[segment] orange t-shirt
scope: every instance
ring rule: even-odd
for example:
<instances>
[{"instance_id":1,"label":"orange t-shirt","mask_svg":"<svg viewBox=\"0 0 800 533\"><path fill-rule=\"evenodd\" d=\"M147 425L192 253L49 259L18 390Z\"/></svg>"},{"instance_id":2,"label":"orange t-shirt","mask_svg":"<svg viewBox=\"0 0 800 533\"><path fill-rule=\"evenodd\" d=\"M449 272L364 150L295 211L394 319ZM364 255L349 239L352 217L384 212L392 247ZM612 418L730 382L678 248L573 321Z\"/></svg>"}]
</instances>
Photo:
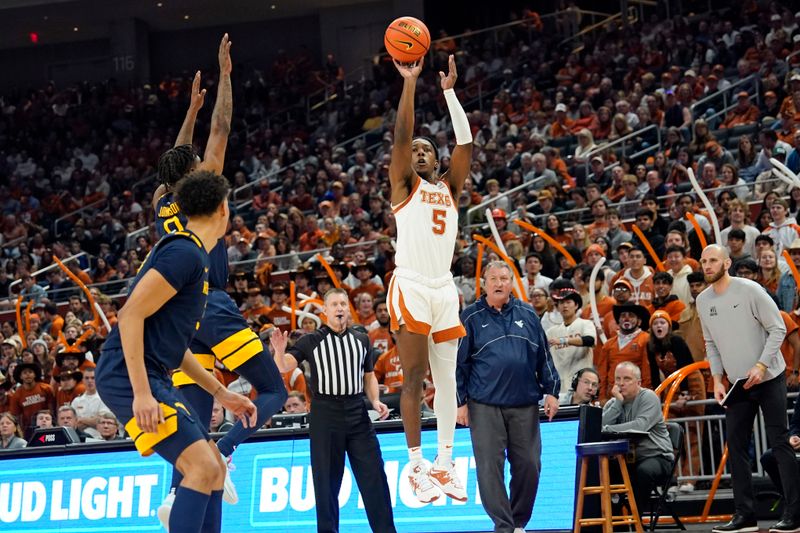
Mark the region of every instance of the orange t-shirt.
<instances>
[{"instance_id":1,"label":"orange t-shirt","mask_svg":"<svg viewBox=\"0 0 800 533\"><path fill-rule=\"evenodd\" d=\"M786 330L786 334L781 346L781 352L785 360L786 366L786 375L789 376L794 369L794 349L788 339L790 335L798 330L798 326L789 314L784 311L780 311Z\"/></svg>"},{"instance_id":2,"label":"orange t-shirt","mask_svg":"<svg viewBox=\"0 0 800 533\"><path fill-rule=\"evenodd\" d=\"M386 327L378 327L370 331L368 335L372 348L382 354L395 346L390 333L388 326Z\"/></svg>"},{"instance_id":3,"label":"orange t-shirt","mask_svg":"<svg viewBox=\"0 0 800 533\"><path fill-rule=\"evenodd\" d=\"M64 390L59 387L58 391L56 393L56 408L66 404L70 404L75 398L85 392L85 385L82 383L78 383L72 390L68 392Z\"/></svg>"},{"instance_id":4,"label":"orange t-shirt","mask_svg":"<svg viewBox=\"0 0 800 533\"><path fill-rule=\"evenodd\" d=\"M642 377L642 387L651 389L651 378L649 362L647 354L647 345L650 335L645 331L640 331L638 335L629 341L621 350L618 343L618 334L610 338L596 355L595 365L600 375L600 382L599 393L602 403L609 399L614 380L614 373L617 365L624 361L632 362L640 368Z\"/></svg>"},{"instance_id":5,"label":"orange t-shirt","mask_svg":"<svg viewBox=\"0 0 800 533\"><path fill-rule=\"evenodd\" d=\"M376 362L374 366L374 371L377 381L387 387L387 393L393 393L400 392L403 384L403 375L400 363L400 359L395 347L393 347L381 355Z\"/></svg>"},{"instance_id":6,"label":"orange t-shirt","mask_svg":"<svg viewBox=\"0 0 800 533\"><path fill-rule=\"evenodd\" d=\"M11 395L9 406L9 411L18 418L21 426L23 430L27 429L34 421L35 414L41 410L50 410L53 414L55 411L55 395L51 387L47 383L37 382L32 389L28 389L21 387Z\"/></svg>"}]
</instances>

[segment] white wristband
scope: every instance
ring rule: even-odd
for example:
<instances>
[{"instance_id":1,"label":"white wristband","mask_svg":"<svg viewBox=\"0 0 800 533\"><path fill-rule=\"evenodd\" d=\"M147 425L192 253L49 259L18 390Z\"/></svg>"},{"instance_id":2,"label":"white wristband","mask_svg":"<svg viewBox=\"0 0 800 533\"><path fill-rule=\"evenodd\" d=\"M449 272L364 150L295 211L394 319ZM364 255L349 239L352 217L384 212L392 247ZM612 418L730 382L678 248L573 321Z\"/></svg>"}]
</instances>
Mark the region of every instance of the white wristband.
<instances>
[{"instance_id":1,"label":"white wristband","mask_svg":"<svg viewBox=\"0 0 800 533\"><path fill-rule=\"evenodd\" d=\"M453 126L455 136L457 145L461 145L470 144L473 140L469 123L466 115L456 95L454 89L445 89L444 94L445 98Z\"/></svg>"}]
</instances>

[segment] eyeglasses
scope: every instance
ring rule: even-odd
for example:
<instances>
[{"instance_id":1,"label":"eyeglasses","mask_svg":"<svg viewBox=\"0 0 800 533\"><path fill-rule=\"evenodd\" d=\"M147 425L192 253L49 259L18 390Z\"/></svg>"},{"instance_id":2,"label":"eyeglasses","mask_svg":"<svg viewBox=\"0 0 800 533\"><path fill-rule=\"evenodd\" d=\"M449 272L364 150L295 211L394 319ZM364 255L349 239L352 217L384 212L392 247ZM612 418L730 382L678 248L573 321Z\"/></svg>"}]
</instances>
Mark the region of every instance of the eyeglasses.
<instances>
[{"instance_id":1,"label":"eyeglasses","mask_svg":"<svg viewBox=\"0 0 800 533\"><path fill-rule=\"evenodd\" d=\"M581 383L586 386L592 389L595 389L599 388L599 383L590 381L587 379L581 379L580 382Z\"/></svg>"}]
</instances>

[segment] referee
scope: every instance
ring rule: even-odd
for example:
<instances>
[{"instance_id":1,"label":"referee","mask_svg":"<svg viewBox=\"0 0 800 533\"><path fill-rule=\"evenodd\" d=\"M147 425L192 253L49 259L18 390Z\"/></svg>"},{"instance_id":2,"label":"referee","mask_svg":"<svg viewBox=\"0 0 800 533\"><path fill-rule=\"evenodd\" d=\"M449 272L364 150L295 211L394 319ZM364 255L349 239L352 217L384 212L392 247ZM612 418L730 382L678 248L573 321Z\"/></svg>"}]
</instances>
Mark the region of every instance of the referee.
<instances>
[{"instance_id":1,"label":"referee","mask_svg":"<svg viewBox=\"0 0 800 533\"><path fill-rule=\"evenodd\" d=\"M341 289L331 289L324 295L324 311L328 324L300 338L293 347L286 351L288 333L277 331L270 337L276 364L282 373L292 370L302 361L308 361L311 368L311 385L313 392L313 407L309 415L311 463L316 502L317 530L321 533L335 533L339 531L339 511L338 498L347 452L355 479L364 502L366 512L372 531L384 533L395 532L390 496L378 442L363 400L364 393L382 419L388 417L388 409L379 399L378 383L373 372L374 358L367 335L348 328L349 302L347 293Z\"/></svg>"}]
</instances>

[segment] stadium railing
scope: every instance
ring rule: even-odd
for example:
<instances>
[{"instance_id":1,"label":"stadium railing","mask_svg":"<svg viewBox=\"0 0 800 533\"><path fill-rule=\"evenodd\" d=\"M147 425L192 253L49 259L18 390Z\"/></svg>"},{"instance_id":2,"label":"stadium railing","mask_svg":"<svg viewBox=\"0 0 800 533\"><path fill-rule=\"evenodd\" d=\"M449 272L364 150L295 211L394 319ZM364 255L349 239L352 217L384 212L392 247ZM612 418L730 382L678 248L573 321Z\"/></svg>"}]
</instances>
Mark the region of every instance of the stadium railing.
<instances>
[{"instance_id":1,"label":"stadium railing","mask_svg":"<svg viewBox=\"0 0 800 533\"><path fill-rule=\"evenodd\" d=\"M62 235L59 231L59 224L80 214L91 209L94 209L107 202L107 198L101 199L86 205L76 210L66 214L61 217L55 220L53 224L53 229L55 237L59 237Z\"/></svg>"}]
</instances>

